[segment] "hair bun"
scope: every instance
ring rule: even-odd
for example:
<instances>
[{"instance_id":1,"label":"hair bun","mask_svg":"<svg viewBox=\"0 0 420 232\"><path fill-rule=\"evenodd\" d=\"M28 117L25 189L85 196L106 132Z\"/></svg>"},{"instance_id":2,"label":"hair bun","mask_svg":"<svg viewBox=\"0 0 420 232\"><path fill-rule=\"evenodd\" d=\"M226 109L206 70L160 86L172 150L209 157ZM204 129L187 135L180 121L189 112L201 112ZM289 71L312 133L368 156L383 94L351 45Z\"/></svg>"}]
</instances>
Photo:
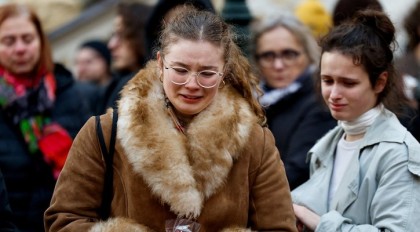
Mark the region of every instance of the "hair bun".
<instances>
[{"instance_id":1,"label":"hair bun","mask_svg":"<svg viewBox=\"0 0 420 232\"><path fill-rule=\"evenodd\" d=\"M380 11L370 9L366 10L358 11L353 19L353 23L357 25L357 24L361 24L372 29L387 45L394 43L395 39L395 28L392 22L386 14Z\"/></svg>"}]
</instances>

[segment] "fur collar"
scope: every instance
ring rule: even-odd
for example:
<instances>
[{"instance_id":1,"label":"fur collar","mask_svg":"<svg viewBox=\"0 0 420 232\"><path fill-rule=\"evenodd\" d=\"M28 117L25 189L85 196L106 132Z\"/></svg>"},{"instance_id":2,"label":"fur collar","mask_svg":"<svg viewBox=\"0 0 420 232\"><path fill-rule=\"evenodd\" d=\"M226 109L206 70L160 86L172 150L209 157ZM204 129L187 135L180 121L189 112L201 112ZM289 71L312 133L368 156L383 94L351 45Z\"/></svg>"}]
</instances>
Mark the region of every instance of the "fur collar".
<instances>
[{"instance_id":1,"label":"fur collar","mask_svg":"<svg viewBox=\"0 0 420 232\"><path fill-rule=\"evenodd\" d=\"M179 216L196 218L200 215L204 201L214 194L225 182L232 166L233 160L237 158L248 139L252 127L257 120L249 105L233 88L228 85L219 90L212 104L195 117L186 130L186 135L179 132L175 127L165 108L163 89L158 77L158 68L155 62L149 62L148 66L140 72L124 87L119 105L118 137L135 171L141 175L150 187L153 194L169 205L171 210Z\"/></svg>"}]
</instances>

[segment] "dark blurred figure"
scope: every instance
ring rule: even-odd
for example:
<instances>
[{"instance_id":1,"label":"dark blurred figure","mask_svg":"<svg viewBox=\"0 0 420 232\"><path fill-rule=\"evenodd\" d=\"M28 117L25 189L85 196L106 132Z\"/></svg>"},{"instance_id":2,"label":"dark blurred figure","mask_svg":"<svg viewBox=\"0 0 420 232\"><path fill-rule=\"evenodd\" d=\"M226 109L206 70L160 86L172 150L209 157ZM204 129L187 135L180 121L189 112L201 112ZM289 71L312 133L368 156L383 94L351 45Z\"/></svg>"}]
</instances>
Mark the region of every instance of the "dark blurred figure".
<instances>
[{"instance_id":1,"label":"dark blurred figure","mask_svg":"<svg viewBox=\"0 0 420 232\"><path fill-rule=\"evenodd\" d=\"M107 46L104 42L97 40L89 40L91 41L84 42L79 48L76 54L75 59L75 75L77 80L84 82L89 82L95 85L104 87L108 85L112 78L111 67L111 54Z\"/></svg>"},{"instance_id":2,"label":"dark blurred figure","mask_svg":"<svg viewBox=\"0 0 420 232\"><path fill-rule=\"evenodd\" d=\"M334 9L333 12L333 23L335 27L345 21L349 20L354 16L357 11L367 9L372 9L376 10L383 11L383 7L382 6L378 0L339 0L336 4Z\"/></svg>"},{"instance_id":3,"label":"dark blurred figure","mask_svg":"<svg viewBox=\"0 0 420 232\"><path fill-rule=\"evenodd\" d=\"M156 53L155 49L157 48L158 44L158 35L162 29L162 23L169 23L170 19L174 14L174 9L176 9L176 6L182 5L186 3L190 4L201 10L207 10L215 13L215 10L210 0L159 0L154 7L150 16L147 21L146 29L146 33L145 44L147 61L151 59L155 59Z\"/></svg>"},{"instance_id":4,"label":"dark blurred figure","mask_svg":"<svg viewBox=\"0 0 420 232\"><path fill-rule=\"evenodd\" d=\"M408 40L407 46L405 50L403 55L397 60L396 64L399 72L404 75L408 75L415 78L417 82L420 80L420 1L418 1L405 18L404 23L404 27L406 31ZM415 98L420 100L420 85L417 83L417 88L414 94Z\"/></svg>"},{"instance_id":5,"label":"dark blurred figure","mask_svg":"<svg viewBox=\"0 0 420 232\"><path fill-rule=\"evenodd\" d=\"M114 21L114 32L108 43L108 47L111 52L112 60L112 68L115 74L115 76L106 88L97 113L101 114L105 112L107 108L116 106L116 100L120 99L119 93L123 87L145 64L145 48L144 41L145 33L144 29L150 10L151 10L149 6L136 2L122 2L118 4L117 15Z\"/></svg>"},{"instance_id":6,"label":"dark blurred figure","mask_svg":"<svg viewBox=\"0 0 420 232\"><path fill-rule=\"evenodd\" d=\"M8 192L10 204L13 214L13 222L21 232L37 232L44 231L43 220L43 214L50 202L57 178L63 166L74 137L92 113L83 91L77 84L69 71L62 66L53 64L51 51L39 19L33 10L23 5L11 4L0 5L0 168L3 173Z\"/></svg>"},{"instance_id":7,"label":"dark blurred figure","mask_svg":"<svg viewBox=\"0 0 420 232\"><path fill-rule=\"evenodd\" d=\"M252 24L253 38L253 52L258 70L261 74L263 94L260 101L266 110L267 123L275 138L277 147L284 164L291 189L295 188L304 182L309 178L309 165L306 161L308 151L315 143L320 138L329 130L338 124L332 117L316 94L313 79L316 73L319 59L319 48L313 36L307 27L301 23L292 14L279 14L271 17L267 17Z\"/></svg>"},{"instance_id":8,"label":"dark blurred figure","mask_svg":"<svg viewBox=\"0 0 420 232\"><path fill-rule=\"evenodd\" d=\"M250 37L250 32L249 25L252 20L252 16L250 11L247 5L245 0L225 0L224 6L221 13L222 18L229 24L235 26L233 27L236 32L238 38L237 38L236 42L239 46L244 54L249 57L250 55L250 49L249 47L251 38Z\"/></svg>"},{"instance_id":9,"label":"dark blurred figure","mask_svg":"<svg viewBox=\"0 0 420 232\"><path fill-rule=\"evenodd\" d=\"M407 126L411 133L415 136L418 141L420 141L420 119L419 117L420 111L419 107L420 103L420 17L420 1L417 1L413 8L409 11L404 21L404 27L406 31L408 37L408 41L406 49L400 57L396 61L396 66L398 71L402 76L406 83L406 90L408 97L412 100L412 104L415 109L417 114L415 118L410 119L409 124Z\"/></svg>"},{"instance_id":10,"label":"dark blurred figure","mask_svg":"<svg viewBox=\"0 0 420 232\"><path fill-rule=\"evenodd\" d=\"M3 175L0 169L0 231L5 232L9 232L16 231L16 228L12 222L12 213L9 202L8 197L7 190L4 181Z\"/></svg>"}]
</instances>

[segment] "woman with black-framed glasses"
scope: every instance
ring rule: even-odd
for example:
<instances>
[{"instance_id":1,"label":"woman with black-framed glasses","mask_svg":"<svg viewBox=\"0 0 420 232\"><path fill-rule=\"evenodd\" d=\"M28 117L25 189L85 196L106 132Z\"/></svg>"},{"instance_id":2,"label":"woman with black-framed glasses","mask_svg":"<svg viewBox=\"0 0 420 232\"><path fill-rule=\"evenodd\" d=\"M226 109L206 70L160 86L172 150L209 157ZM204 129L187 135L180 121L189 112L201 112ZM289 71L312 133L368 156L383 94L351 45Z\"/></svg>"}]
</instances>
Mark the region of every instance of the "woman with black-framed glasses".
<instances>
[{"instance_id":1,"label":"woman with black-framed glasses","mask_svg":"<svg viewBox=\"0 0 420 232\"><path fill-rule=\"evenodd\" d=\"M314 90L313 77L319 57L319 48L309 30L292 15L280 14L254 21L252 29L253 33L253 50L256 66L261 77L261 84L264 94L260 100L266 111L268 125L273 133L285 167L287 176L291 189L294 189L309 178L309 169L306 160L306 154L319 138L336 125L336 121L329 114L327 108L322 106L322 101L318 100Z\"/></svg>"},{"instance_id":2,"label":"woman with black-framed glasses","mask_svg":"<svg viewBox=\"0 0 420 232\"><path fill-rule=\"evenodd\" d=\"M234 41L234 35L229 26L218 16L210 12L196 10L189 5L175 9L175 18L163 28L156 60L152 60L124 87L118 105L118 122L113 167L113 183L111 202L104 202L101 196L104 190L104 178L105 166L96 134L94 120L90 119L78 135L57 185L50 207L45 214L46 231L236 231L296 231L296 221L293 212L289 188L283 165L271 133L265 125L265 114L255 95L258 90L258 79L253 75L248 61ZM101 117L105 138L110 138L112 112ZM110 218L100 218L101 207L104 203L110 206Z\"/></svg>"}]
</instances>

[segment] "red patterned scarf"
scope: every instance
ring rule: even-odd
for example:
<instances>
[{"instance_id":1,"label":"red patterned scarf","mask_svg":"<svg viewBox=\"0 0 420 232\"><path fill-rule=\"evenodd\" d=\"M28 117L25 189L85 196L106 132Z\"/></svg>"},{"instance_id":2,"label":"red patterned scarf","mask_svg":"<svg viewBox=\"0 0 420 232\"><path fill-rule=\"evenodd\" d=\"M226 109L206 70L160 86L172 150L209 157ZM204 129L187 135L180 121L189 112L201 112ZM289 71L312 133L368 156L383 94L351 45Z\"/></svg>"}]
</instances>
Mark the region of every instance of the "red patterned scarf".
<instances>
[{"instance_id":1,"label":"red patterned scarf","mask_svg":"<svg viewBox=\"0 0 420 232\"><path fill-rule=\"evenodd\" d=\"M63 166L72 143L72 139L64 128L56 122L51 120L51 111L54 105L55 99L56 81L53 74L44 72L34 78L19 78L12 75L0 67L0 109L4 111L7 118L22 135L26 143L29 153L33 155L42 154L44 161L51 166L54 177L57 178Z\"/></svg>"}]
</instances>

